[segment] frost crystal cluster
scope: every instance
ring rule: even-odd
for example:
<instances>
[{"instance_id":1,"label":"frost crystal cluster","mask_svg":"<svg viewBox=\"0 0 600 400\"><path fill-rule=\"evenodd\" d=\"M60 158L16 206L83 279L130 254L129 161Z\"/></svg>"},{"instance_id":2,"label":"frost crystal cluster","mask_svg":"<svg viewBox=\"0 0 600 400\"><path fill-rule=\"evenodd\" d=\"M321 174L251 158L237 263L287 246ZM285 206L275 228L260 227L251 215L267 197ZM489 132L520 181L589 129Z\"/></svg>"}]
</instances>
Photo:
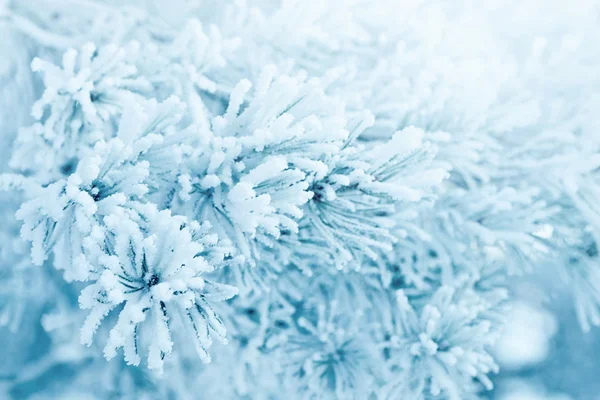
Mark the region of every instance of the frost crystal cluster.
<instances>
[{"instance_id":1,"label":"frost crystal cluster","mask_svg":"<svg viewBox=\"0 0 600 400\"><path fill-rule=\"evenodd\" d=\"M0 0L0 338L0 399L362 399L453 400L489 398L498 369L493 350L511 303L510 279L554 266L558 280L572 288L572 300L584 332L600 324L600 50L599 6L593 2L549 7L542 1L453 1L139 0Z\"/></svg>"}]
</instances>

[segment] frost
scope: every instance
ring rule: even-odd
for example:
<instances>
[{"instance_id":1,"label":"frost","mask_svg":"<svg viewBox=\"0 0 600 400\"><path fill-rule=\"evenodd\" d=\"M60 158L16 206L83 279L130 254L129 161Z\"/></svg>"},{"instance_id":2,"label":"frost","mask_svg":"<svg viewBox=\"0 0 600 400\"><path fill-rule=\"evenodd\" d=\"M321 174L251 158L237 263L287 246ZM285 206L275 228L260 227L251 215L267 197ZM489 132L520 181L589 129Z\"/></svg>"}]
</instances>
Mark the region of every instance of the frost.
<instances>
[{"instance_id":1,"label":"frost","mask_svg":"<svg viewBox=\"0 0 600 400\"><path fill-rule=\"evenodd\" d=\"M381 361L377 356L377 351L372 347L373 343L364 332L359 331L359 321L362 316L361 310L357 311L350 321L345 321L337 315L338 308L335 302L328 307L321 305L317 306L315 322L304 317L297 320L297 332L290 335L282 345L286 360L284 365L289 364L288 371L293 375L286 378L292 380L290 385L310 397L321 397L334 396L338 398L359 398L367 396L373 389Z\"/></svg>"},{"instance_id":2,"label":"frost","mask_svg":"<svg viewBox=\"0 0 600 400\"><path fill-rule=\"evenodd\" d=\"M514 281L538 275L546 293L567 291L583 332L600 325L600 150L598 112L597 6L583 2L575 7L493 0L469 4L388 1L206 0L41 0L31 2L0 0L0 137L0 327L4 346L0 364L1 398L166 398L273 399L283 397L317 399L473 399L492 396L497 367L492 349L508 315Z\"/></svg>"},{"instance_id":3,"label":"frost","mask_svg":"<svg viewBox=\"0 0 600 400\"><path fill-rule=\"evenodd\" d=\"M193 335L192 340L201 359L205 362L211 361L208 351L214 338L225 342L225 327L211 307L211 303L226 300L236 295L238 291L233 287L206 280L203 276L217 268L225 254L218 258L210 250L210 241L203 237L197 224L187 225L185 218L172 216L170 212L148 208L143 214L145 223L141 226L136 221L128 220L126 215L112 214L105 217L104 222L110 233L104 254L99 255L93 278L95 282L83 289L79 301L81 308L91 310L81 330L81 342L90 346L94 334L103 319L117 306L122 305L116 325L111 329L104 353L107 360L116 356L116 350L122 347L127 364L139 365L141 357L139 353L140 341L148 341L148 368L162 371L164 358L172 352L173 344L171 329L174 320L179 319L179 323ZM210 263L216 260L217 266Z\"/></svg>"},{"instance_id":4,"label":"frost","mask_svg":"<svg viewBox=\"0 0 600 400\"><path fill-rule=\"evenodd\" d=\"M388 384L385 390L387 397L392 398L402 394L410 394L412 398L420 399L429 396L442 396L452 399L464 398L464 391L469 389L471 378L480 381L488 390L492 388L492 383L486 375L499 369L486 349L494 342L494 334L490 331L491 323L480 316L487 306L468 293L464 295L449 287L441 287L433 295L430 301L417 309L411 306L405 294L401 291L397 292L397 317L393 317L395 329L390 337L390 362L399 369L398 378Z\"/></svg>"}]
</instances>

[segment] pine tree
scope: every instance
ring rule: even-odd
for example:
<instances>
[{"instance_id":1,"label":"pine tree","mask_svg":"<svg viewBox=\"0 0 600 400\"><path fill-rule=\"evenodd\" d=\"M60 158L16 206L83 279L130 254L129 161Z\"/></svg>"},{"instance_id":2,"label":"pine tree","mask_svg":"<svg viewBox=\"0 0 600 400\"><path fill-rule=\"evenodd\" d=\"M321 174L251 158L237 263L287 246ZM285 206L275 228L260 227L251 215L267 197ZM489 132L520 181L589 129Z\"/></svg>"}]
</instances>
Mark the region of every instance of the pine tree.
<instances>
[{"instance_id":1,"label":"pine tree","mask_svg":"<svg viewBox=\"0 0 600 400\"><path fill-rule=\"evenodd\" d=\"M455 5L430 1L218 1L1 0L0 137L0 335L11 345L0 368L0 398L251 399L486 399L499 368L492 353L512 300L511 280L553 265L562 283L569 287L582 330L600 325L600 170L598 48L586 41L600 32L588 18L573 34L573 18L548 29L525 8L526 26L520 26L509 4L493 0ZM507 21L514 22L514 39L500 33ZM527 32L534 25L546 38ZM491 23L497 8L506 13Z\"/></svg>"}]
</instances>

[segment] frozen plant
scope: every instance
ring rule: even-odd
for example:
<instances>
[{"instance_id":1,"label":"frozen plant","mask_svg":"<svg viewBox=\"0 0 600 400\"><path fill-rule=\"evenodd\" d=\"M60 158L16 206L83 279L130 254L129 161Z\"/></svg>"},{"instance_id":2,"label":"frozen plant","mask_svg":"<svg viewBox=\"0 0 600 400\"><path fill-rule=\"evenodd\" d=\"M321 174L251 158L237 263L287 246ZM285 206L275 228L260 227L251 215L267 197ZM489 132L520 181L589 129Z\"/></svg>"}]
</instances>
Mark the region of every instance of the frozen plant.
<instances>
[{"instance_id":1,"label":"frozen plant","mask_svg":"<svg viewBox=\"0 0 600 400\"><path fill-rule=\"evenodd\" d=\"M141 214L144 221L141 225L120 214L108 215L104 220L106 227L110 232L103 252L97 256L98 264L93 277L94 283L83 289L79 301L81 308L91 310L81 330L81 342L90 345L95 331L103 318L115 308L123 304L117 323L111 330L104 352L107 359L114 357L118 348L123 347L125 359L128 364L136 365L140 363L139 347L142 340L148 342L148 368L162 370L164 358L171 353L173 346L171 327L179 319L179 323L193 335L193 343L201 359L205 362L211 361L207 350L214 338L225 341L225 327L211 307L211 302L227 300L237 294L236 288L206 280L203 275L213 271L225 258L227 249L219 248L216 236L206 234L206 228L193 223L188 226L184 217L174 217L168 210L160 211L150 207ZM151 328L142 329L146 325Z\"/></svg>"},{"instance_id":2,"label":"frozen plant","mask_svg":"<svg viewBox=\"0 0 600 400\"><path fill-rule=\"evenodd\" d=\"M497 368L492 350L512 298L510 279L534 272L552 274L553 283L568 287L584 332L600 324L599 257L600 213L597 68L600 54L593 44L598 33L596 5L538 7L489 0L473 3L418 1L178 0L41 0L34 2L0 0L0 111L0 338L11 344L0 355L0 398L85 397L269 399L285 397L315 399L471 399L491 397Z\"/></svg>"}]
</instances>

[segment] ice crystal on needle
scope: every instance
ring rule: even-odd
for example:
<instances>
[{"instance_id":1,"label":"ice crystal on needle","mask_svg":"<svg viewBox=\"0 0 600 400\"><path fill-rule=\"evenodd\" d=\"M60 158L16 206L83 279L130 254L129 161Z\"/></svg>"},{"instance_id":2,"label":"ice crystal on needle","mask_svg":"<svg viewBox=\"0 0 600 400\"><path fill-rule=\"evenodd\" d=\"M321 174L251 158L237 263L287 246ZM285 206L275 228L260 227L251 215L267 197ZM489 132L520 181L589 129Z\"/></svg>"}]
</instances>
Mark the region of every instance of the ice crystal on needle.
<instances>
[{"instance_id":1,"label":"ice crystal on needle","mask_svg":"<svg viewBox=\"0 0 600 400\"><path fill-rule=\"evenodd\" d=\"M473 4L386 1L212 0L42 0L31 2L0 1L0 113L0 241L0 337L18 345L2 354L0 398L94 397L101 398L175 398L274 399L283 397L317 399L472 399L490 397L498 367L492 351L512 298L512 278L532 274L552 274L552 290L567 285L584 332L600 324L598 261L600 182L597 59L597 5L539 7L489 0Z\"/></svg>"}]
</instances>

